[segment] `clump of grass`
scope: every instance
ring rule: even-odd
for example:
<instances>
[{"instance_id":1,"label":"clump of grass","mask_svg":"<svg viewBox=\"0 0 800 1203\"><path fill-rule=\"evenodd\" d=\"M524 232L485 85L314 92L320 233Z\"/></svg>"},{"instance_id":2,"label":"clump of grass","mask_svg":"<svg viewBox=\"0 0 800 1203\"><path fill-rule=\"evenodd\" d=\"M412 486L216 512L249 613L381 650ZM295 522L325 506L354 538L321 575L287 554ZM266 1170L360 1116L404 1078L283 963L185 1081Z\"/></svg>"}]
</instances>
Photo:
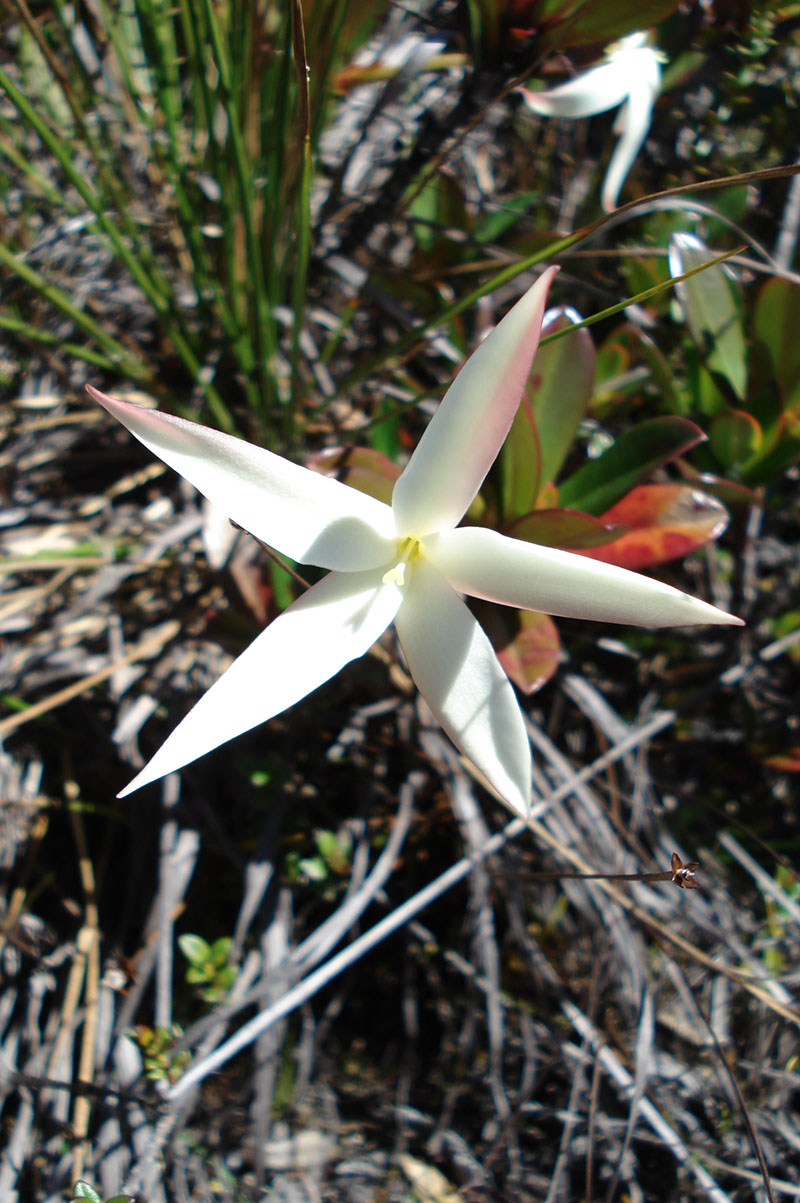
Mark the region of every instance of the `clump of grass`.
<instances>
[{"instance_id":1,"label":"clump of grass","mask_svg":"<svg viewBox=\"0 0 800 1203\"><path fill-rule=\"evenodd\" d=\"M11 29L15 52L0 72L0 168L10 236L0 248L0 262L22 285L0 310L0 327L46 345L55 341L49 316L55 311L75 333L69 354L152 387L166 358L175 360L203 396L217 425L233 430L232 400L240 396L265 432L292 428L285 416L296 381L310 254L310 194L314 158L328 103L330 74L342 55L351 55L384 7L333 0L312 6L306 30L299 2L267 7L236 0L223 6L207 0L134 0L118 14L105 1L79 12L61 0L35 19L24 0L13 0L19 22ZM76 220L109 252L121 276L136 287L158 331L150 351L128 339L88 296L76 303L72 278L60 281L30 261L37 235ZM281 349L275 310L287 305L293 314L285 355Z\"/></svg>"}]
</instances>

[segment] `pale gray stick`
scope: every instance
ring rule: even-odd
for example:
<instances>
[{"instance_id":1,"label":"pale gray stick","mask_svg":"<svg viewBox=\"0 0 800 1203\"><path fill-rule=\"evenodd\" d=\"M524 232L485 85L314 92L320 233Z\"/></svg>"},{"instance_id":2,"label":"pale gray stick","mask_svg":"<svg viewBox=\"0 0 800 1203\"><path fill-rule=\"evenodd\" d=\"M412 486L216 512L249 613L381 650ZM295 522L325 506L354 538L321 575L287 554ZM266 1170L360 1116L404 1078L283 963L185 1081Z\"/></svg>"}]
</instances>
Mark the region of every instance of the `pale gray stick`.
<instances>
[{"instance_id":1,"label":"pale gray stick","mask_svg":"<svg viewBox=\"0 0 800 1203\"><path fill-rule=\"evenodd\" d=\"M371 872L359 889L346 899L342 905L292 952L290 960L301 971L305 971L320 961L338 942L363 913L388 879L401 849L410 826L415 796L424 779L421 773L411 773L400 789L399 807L387 842Z\"/></svg>"},{"instance_id":2,"label":"pale gray stick","mask_svg":"<svg viewBox=\"0 0 800 1203\"><path fill-rule=\"evenodd\" d=\"M224 1064L239 1051L254 1041L264 1031L310 998L342 972L396 931L442 894L470 873L475 862L471 858L465 857L411 898L304 979L273 1006L246 1023L225 1043L203 1062L198 1062L165 1093L170 1100L178 1097ZM527 829L523 819L515 819L483 849L483 857L499 850L509 840Z\"/></svg>"},{"instance_id":3,"label":"pale gray stick","mask_svg":"<svg viewBox=\"0 0 800 1203\"><path fill-rule=\"evenodd\" d=\"M655 1026L655 1007L652 993L646 985L643 990L636 1046L634 1086L630 1097L630 1107L624 1135L622 1148L613 1180L606 1190L606 1200L612 1200L616 1195L616 1188L622 1174L641 1108L641 1101L653 1071Z\"/></svg>"},{"instance_id":4,"label":"pale gray stick","mask_svg":"<svg viewBox=\"0 0 800 1203\"><path fill-rule=\"evenodd\" d=\"M151 935L158 930L159 914L159 898L157 897L148 917L142 954L137 960L135 981L120 1007L114 1034L118 1039L132 1024L154 968L157 952L157 942L148 940ZM198 833L190 829L183 829L179 833L172 857L171 878L172 900L173 907L181 900L191 880L199 853L200 841Z\"/></svg>"},{"instance_id":5,"label":"pale gray stick","mask_svg":"<svg viewBox=\"0 0 800 1203\"><path fill-rule=\"evenodd\" d=\"M792 918L796 924L800 924L800 905L784 891L745 850L733 836L723 831L718 837L720 845L728 851L752 877L758 888L763 892L771 896Z\"/></svg>"},{"instance_id":6,"label":"pale gray stick","mask_svg":"<svg viewBox=\"0 0 800 1203\"><path fill-rule=\"evenodd\" d=\"M558 1151L544 1203L557 1203L569 1197L564 1188L564 1176L573 1154L573 1139L579 1122L582 1118L580 1110L581 1097L587 1093L587 1071L590 1065L590 1057L576 1058L573 1076Z\"/></svg>"},{"instance_id":7,"label":"pale gray stick","mask_svg":"<svg viewBox=\"0 0 800 1203\"><path fill-rule=\"evenodd\" d=\"M491 879L483 862L477 862L470 881L472 892L470 903L473 933L486 984L484 992L489 1049L489 1082L498 1117L504 1122L510 1118L512 1110L503 1081L503 1052L505 1037L504 1012L500 991L500 957L497 942L493 908L491 902ZM453 804L465 844L474 858L490 837L482 812L478 806L473 788L458 764L452 780ZM509 1141L508 1150L512 1168L521 1173L521 1159L513 1141Z\"/></svg>"},{"instance_id":8,"label":"pale gray stick","mask_svg":"<svg viewBox=\"0 0 800 1203\"><path fill-rule=\"evenodd\" d=\"M158 947L156 963L154 1025L168 1030L172 1027L173 940L173 888L174 867L173 860L178 843L179 829L174 815L180 794L180 776L174 773L167 776L162 783L161 794L163 814L159 840L159 889L157 902L158 912Z\"/></svg>"},{"instance_id":9,"label":"pale gray stick","mask_svg":"<svg viewBox=\"0 0 800 1203\"><path fill-rule=\"evenodd\" d=\"M140 1189L143 1184L149 1189L158 1180L158 1163L161 1151L174 1130L187 1119L196 1101L196 1093L177 1101L160 1117L140 1155L129 1171L124 1187L125 1192L132 1193ZM231 990L231 996L236 997L247 990L262 967L260 954L254 951L249 954ZM213 1047L224 1031L224 1022L220 1022L208 1035L200 1050L202 1055Z\"/></svg>"},{"instance_id":10,"label":"pale gray stick","mask_svg":"<svg viewBox=\"0 0 800 1203\"><path fill-rule=\"evenodd\" d=\"M224 1064L271 1026L310 998L341 972L356 962L470 873L476 862L472 857L463 857L450 868L303 980L272 1007L250 1020L203 1062L198 1062L177 1082L164 1093L169 1100L177 1098ZM531 818L537 818L554 802L566 797L645 740L675 721L678 712L671 710L658 713L619 744L585 767L559 787L532 811ZM527 822L519 817L513 820L490 840L482 851L480 860L492 855L527 829Z\"/></svg>"},{"instance_id":11,"label":"pale gray stick","mask_svg":"<svg viewBox=\"0 0 800 1203\"><path fill-rule=\"evenodd\" d=\"M708 1194L713 1203L732 1203L730 1196L724 1192L693 1156L674 1129L670 1126L653 1104L646 1097L640 1100L640 1114L665 1144L675 1158ZM597 1029L585 1015L571 1002L565 1000L562 1004L562 1009L583 1040L589 1040L603 1068L626 1098L630 1098L635 1090L634 1080L610 1049Z\"/></svg>"}]
</instances>

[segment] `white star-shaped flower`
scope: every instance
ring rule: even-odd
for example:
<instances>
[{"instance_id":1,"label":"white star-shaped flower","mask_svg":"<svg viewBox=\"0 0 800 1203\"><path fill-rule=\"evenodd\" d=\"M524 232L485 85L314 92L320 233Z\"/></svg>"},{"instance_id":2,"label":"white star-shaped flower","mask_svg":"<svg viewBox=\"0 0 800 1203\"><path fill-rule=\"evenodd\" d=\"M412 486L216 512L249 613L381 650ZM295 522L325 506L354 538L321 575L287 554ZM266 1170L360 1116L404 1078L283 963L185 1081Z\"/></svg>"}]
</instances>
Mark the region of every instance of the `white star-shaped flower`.
<instances>
[{"instance_id":1,"label":"white star-shaped flower","mask_svg":"<svg viewBox=\"0 0 800 1203\"><path fill-rule=\"evenodd\" d=\"M556 268L548 268L463 365L395 485L391 506L234 437L89 390L91 395L151 450L243 528L293 560L331 570L257 637L192 709L121 796L182 767L216 747L287 709L368 650L393 621L411 676L442 727L512 809L525 816L530 804L532 754L515 693L488 639L459 593L557 615L650 626L740 622L726 613L656 580L575 554L522 542L483 528L458 527L502 445L517 409L539 339L546 296Z\"/></svg>"},{"instance_id":2,"label":"white star-shaped flower","mask_svg":"<svg viewBox=\"0 0 800 1203\"><path fill-rule=\"evenodd\" d=\"M524 88L519 89L529 107L539 114L551 117L575 119L592 116L622 105L614 125L614 132L621 136L611 158L602 189L601 200L603 209L608 213L616 207L620 190L650 127L653 106L661 87L661 71L662 53L648 44L646 33L639 32L624 38L607 49L605 62L548 91L534 92Z\"/></svg>"}]
</instances>

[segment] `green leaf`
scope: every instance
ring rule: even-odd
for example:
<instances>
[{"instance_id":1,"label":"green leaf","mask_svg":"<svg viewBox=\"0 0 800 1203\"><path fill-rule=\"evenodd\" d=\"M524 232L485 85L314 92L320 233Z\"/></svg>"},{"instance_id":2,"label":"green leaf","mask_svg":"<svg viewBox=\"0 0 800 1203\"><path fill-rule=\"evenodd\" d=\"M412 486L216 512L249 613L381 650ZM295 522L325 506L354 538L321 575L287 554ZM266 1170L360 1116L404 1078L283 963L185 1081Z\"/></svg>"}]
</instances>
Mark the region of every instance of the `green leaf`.
<instances>
[{"instance_id":1,"label":"green leaf","mask_svg":"<svg viewBox=\"0 0 800 1203\"><path fill-rule=\"evenodd\" d=\"M721 265L715 265L676 285L676 291L693 338L703 352L708 369L724 376L738 398L744 399L747 387L747 362L745 342L741 319L738 292ZM671 274L677 276L701 265L714 257L712 251L693 233L675 233L670 240L669 263Z\"/></svg>"},{"instance_id":2,"label":"green leaf","mask_svg":"<svg viewBox=\"0 0 800 1203\"><path fill-rule=\"evenodd\" d=\"M327 866L337 873L345 873L349 867L351 847L351 841L347 833L340 837L330 830L317 828L314 832L314 838L319 852Z\"/></svg>"},{"instance_id":3,"label":"green leaf","mask_svg":"<svg viewBox=\"0 0 800 1203\"><path fill-rule=\"evenodd\" d=\"M88 1183L84 1181L78 1181L73 1190L73 1199L83 1199L90 1200L90 1203L103 1203L100 1194Z\"/></svg>"},{"instance_id":4,"label":"green leaf","mask_svg":"<svg viewBox=\"0 0 800 1203\"><path fill-rule=\"evenodd\" d=\"M749 485L768 485L782 477L785 470L800 459L800 414L787 410L781 417L779 439L773 447L763 455L757 456L753 462L742 465L740 472Z\"/></svg>"},{"instance_id":5,"label":"green leaf","mask_svg":"<svg viewBox=\"0 0 800 1203\"><path fill-rule=\"evenodd\" d=\"M562 50L569 46L605 44L631 33L656 25L677 9L679 0L639 0L638 4L627 0L545 0L537 14L545 32L537 36L537 50L543 47Z\"/></svg>"},{"instance_id":6,"label":"green leaf","mask_svg":"<svg viewBox=\"0 0 800 1203\"><path fill-rule=\"evenodd\" d=\"M192 966L199 966L211 959L211 949L208 943L197 935L186 933L178 937L178 944L181 951Z\"/></svg>"},{"instance_id":7,"label":"green leaf","mask_svg":"<svg viewBox=\"0 0 800 1203\"><path fill-rule=\"evenodd\" d=\"M602 514L658 467L705 440L705 436L698 426L684 418L672 416L649 419L621 435L614 444L596 459L589 461L559 487L559 504L597 515Z\"/></svg>"},{"instance_id":8,"label":"green leaf","mask_svg":"<svg viewBox=\"0 0 800 1203\"><path fill-rule=\"evenodd\" d=\"M507 532L511 537L545 546L566 549L589 548L606 544L618 538L627 528L623 525L609 525L592 516L578 511L558 508L537 510L524 516L512 525Z\"/></svg>"},{"instance_id":9,"label":"green leaf","mask_svg":"<svg viewBox=\"0 0 800 1203\"><path fill-rule=\"evenodd\" d=\"M601 404L619 398L619 381L625 379L631 367L631 352L627 336L627 329L623 326L612 332L598 348L596 358L596 381L594 401Z\"/></svg>"},{"instance_id":10,"label":"green leaf","mask_svg":"<svg viewBox=\"0 0 800 1203\"><path fill-rule=\"evenodd\" d=\"M710 448L719 461L727 468L741 463L757 453L763 444L763 434L760 424L753 416L741 410L731 410L717 415L712 421L709 433Z\"/></svg>"},{"instance_id":11,"label":"green leaf","mask_svg":"<svg viewBox=\"0 0 800 1203\"><path fill-rule=\"evenodd\" d=\"M502 484L503 519L506 524L531 511L536 504L541 484L541 453L538 430L528 389L526 388L501 452L500 465Z\"/></svg>"},{"instance_id":12,"label":"green leaf","mask_svg":"<svg viewBox=\"0 0 800 1203\"><path fill-rule=\"evenodd\" d=\"M765 349L769 361L770 375L778 387L784 407L788 409L800 410L800 324L800 287L785 280L774 277L761 290L755 307L754 320L754 332L756 341Z\"/></svg>"},{"instance_id":13,"label":"green leaf","mask_svg":"<svg viewBox=\"0 0 800 1203\"><path fill-rule=\"evenodd\" d=\"M592 337L586 329L573 329L559 340L540 346L519 408L504 448L502 462L504 518L507 523L533 510L542 487L556 477L573 442L579 425L587 411L594 386L595 352ZM548 310L541 330L544 336L568 330L582 320L579 314L566 306Z\"/></svg>"},{"instance_id":14,"label":"green leaf","mask_svg":"<svg viewBox=\"0 0 800 1203\"><path fill-rule=\"evenodd\" d=\"M541 191L537 189L512 196L490 212L480 216L476 222L475 236L478 241L491 243L497 241L534 207L540 203Z\"/></svg>"},{"instance_id":15,"label":"green leaf","mask_svg":"<svg viewBox=\"0 0 800 1203\"><path fill-rule=\"evenodd\" d=\"M593 341L588 330L581 328L567 334L557 342L539 347L526 391L531 401L534 419L538 429L541 452L541 483L545 484L555 480L575 437L580 422L586 415L594 386L595 352ZM566 306L547 311L542 329L543 336L568 329L583 320L576 311Z\"/></svg>"},{"instance_id":16,"label":"green leaf","mask_svg":"<svg viewBox=\"0 0 800 1203\"><path fill-rule=\"evenodd\" d=\"M626 323L612 332L597 349L595 384L590 410L595 415L604 413L617 404L629 398L639 401L643 388L659 390L663 406L671 412L680 414L688 410L690 402L679 395L676 381L669 363L650 335L636 326Z\"/></svg>"},{"instance_id":17,"label":"green leaf","mask_svg":"<svg viewBox=\"0 0 800 1203\"><path fill-rule=\"evenodd\" d=\"M233 942L230 936L223 936L214 941L210 948L210 954L212 962L216 966L225 966L230 955Z\"/></svg>"},{"instance_id":18,"label":"green leaf","mask_svg":"<svg viewBox=\"0 0 800 1203\"><path fill-rule=\"evenodd\" d=\"M384 396L379 402L377 408L378 417L374 418L368 432L368 439L370 447L392 461L396 460L400 449L399 434L400 420L397 406Z\"/></svg>"}]
</instances>

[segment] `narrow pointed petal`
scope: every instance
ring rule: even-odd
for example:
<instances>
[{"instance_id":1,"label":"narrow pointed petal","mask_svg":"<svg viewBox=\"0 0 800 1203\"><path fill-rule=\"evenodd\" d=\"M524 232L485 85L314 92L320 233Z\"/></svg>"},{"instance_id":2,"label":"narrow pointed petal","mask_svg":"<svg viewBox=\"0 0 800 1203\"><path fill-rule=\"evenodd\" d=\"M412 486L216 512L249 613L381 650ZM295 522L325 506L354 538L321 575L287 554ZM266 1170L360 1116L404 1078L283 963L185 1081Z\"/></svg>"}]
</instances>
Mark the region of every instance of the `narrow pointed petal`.
<instances>
[{"instance_id":1,"label":"narrow pointed petal","mask_svg":"<svg viewBox=\"0 0 800 1203\"><path fill-rule=\"evenodd\" d=\"M629 81L629 95L615 122L615 129L621 135L610 160L602 190L601 203L604 211L609 212L616 208L620 190L645 139L651 123L653 106L660 87L660 70L656 56L647 51L638 51L636 57L643 60L634 64Z\"/></svg>"},{"instance_id":2,"label":"narrow pointed petal","mask_svg":"<svg viewBox=\"0 0 800 1203\"><path fill-rule=\"evenodd\" d=\"M392 503L399 534L420 537L432 531L451 528L458 523L473 500L504 441L519 404L538 343L547 294L557 267L550 267L530 288L467 360L447 392L395 486Z\"/></svg>"},{"instance_id":3,"label":"narrow pointed petal","mask_svg":"<svg viewBox=\"0 0 800 1203\"><path fill-rule=\"evenodd\" d=\"M394 521L390 507L335 480L313 472L243 440L173 416L112 398L89 386L88 393L160 459L191 482L200 493L222 509L228 517L268 545L300 562L343 571L358 571L385 564L391 559L395 543Z\"/></svg>"},{"instance_id":4,"label":"narrow pointed petal","mask_svg":"<svg viewBox=\"0 0 800 1203\"><path fill-rule=\"evenodd\" d=\"M431 562L457 591L511 606L544 612L553 615L649 627L719 624L743 625L742 620L657 580L640 574L564 551L522 542L483 528L462 528L426 538L422 547Z\"/></svg>"},{"instance_id":5,"label":"narrow pointed petal","mask_svg":"<svg viewBox=\"0 0 800 1203\"><path fill-rule=\"evenodd\" d=\"M395 584L383 584L380 572L372 571L357 573L330 573L267 627L196 704L137 777L120 793L120 798L188 764L217 747L282 712L332 677L348 662L364 654L393 621L403 595Z\"/></svg>"},{"instance_id":6,"label":"narrow pointed petal","mask_svg":"<svg viewBox=\"0 0 800 1203\"><path fill-rule=\"evenodd\" d=\"M519 89L528 107L538 113L549 117L575 119L599 114L620 105L628 94L629 82L618 62L609 60L550 90L539 92L533 92L523 88Z\"/></svg>"},{"instance_id":7,"label":"narrow pointed petal","mask_svg":"<svg viewBox=\"0 0 800 1203\"><path fill-rule=\"evenodd\" d=\"M464 604L431 565L421 561L414 563L404 601L395 620L398 636L411 673L425 701L449 737L515 812L527 816L530 805L531 762L530 746L516 696L484 632Z\"/></svg>"}]
</instances>

